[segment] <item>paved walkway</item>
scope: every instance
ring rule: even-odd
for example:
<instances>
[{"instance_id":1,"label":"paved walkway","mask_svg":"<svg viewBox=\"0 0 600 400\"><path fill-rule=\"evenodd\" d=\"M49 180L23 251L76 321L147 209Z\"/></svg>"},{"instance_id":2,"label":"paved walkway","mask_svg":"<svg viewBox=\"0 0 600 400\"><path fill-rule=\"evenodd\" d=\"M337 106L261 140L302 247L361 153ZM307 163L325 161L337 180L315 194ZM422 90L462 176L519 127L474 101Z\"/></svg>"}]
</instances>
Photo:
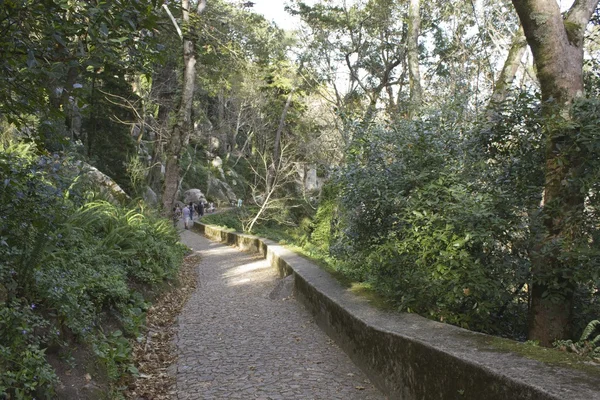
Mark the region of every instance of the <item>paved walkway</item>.
<instances>
[{"instance_id":1,"label":"paved walkway","mask_svg":"<svg viewBox=\"0 0 600 400\"><path fill-rule=\"evenodd\" d=\"M199 266L198 288L185 306L179 319L178 336L177 389L178 399L279 399L283 400L294 399L337 399L352 400L385 399L341 350L313 322L310 314L293 298L271 299L269 295L280 280L264 259L237 249L212 242L201 236L186 230L181 233L182 242L202 255L202 260Z\"/></svg>"}]
</instances>

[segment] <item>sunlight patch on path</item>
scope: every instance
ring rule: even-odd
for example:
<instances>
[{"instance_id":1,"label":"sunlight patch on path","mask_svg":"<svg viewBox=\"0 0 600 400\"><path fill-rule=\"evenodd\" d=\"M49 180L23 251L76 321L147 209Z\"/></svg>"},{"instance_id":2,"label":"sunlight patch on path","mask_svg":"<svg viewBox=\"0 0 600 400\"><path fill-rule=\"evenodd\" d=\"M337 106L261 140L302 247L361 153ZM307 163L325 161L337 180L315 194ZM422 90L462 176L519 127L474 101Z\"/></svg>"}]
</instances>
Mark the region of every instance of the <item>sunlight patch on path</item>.
<instances>
[{"instance_id":1,"label":"sunlight patch on path","mask_svg":"<svg viewBox=\"0 0 600 400\"><path fill-rule=\"evenodd\" d=\"M200 253L202 259L198 267L198 288L184 308L179 318L176 344L178 348L177 383L178 399L279 399L302 400L317 399L366 400L385 399L343 352L315 324L311 315L293 297L273 298L269 296L280 281L276 272L265 260L253 254L241 252L231 247L214 243L189 231L181 232L182 242Z\"/></svg>"}]
</instances>

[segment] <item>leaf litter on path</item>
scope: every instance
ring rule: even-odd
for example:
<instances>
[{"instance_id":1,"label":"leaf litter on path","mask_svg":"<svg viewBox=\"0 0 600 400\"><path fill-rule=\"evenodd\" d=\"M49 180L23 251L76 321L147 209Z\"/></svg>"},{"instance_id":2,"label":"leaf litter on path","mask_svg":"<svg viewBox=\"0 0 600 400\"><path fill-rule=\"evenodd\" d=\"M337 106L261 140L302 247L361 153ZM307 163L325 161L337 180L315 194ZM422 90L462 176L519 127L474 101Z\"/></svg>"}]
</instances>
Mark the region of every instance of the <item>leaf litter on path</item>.
<instances>
[{"instance_id":1,"label":"leaf litter on path","mask_svg":"<svg viewBox=\"0 0 600 400\"><path fill-rule=\"evenodd\" d=\"M126 399L139 400L171 400L176 398L176 374L173 370L176 365L177 354L174 341L176 319L179 314L196 287L197 277L197 266L200 261L200 255L192 254L185 258L179 272L177 282L169 287L157 300L147 312L146 321L147 330L145 338L139 342L135 342L133 346L133 355L134 363L139 372L139 376L133 380L124 393Z\"/></svg>"}]
</instances>

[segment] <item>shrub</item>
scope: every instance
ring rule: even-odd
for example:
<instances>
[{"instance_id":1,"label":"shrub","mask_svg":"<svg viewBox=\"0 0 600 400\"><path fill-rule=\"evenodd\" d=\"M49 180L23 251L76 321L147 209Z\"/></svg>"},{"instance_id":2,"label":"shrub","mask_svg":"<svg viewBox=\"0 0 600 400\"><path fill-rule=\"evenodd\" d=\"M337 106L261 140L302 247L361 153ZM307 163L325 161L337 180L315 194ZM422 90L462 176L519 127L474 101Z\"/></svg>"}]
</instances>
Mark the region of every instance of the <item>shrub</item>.
<instances>
[{"instance_id":1,"label":"shrub","mask_svg":"<svg viewBox=\"0 0 600 400\"><path fill-rule=\"evenodd\" d=\"M524 337L530 264L529 254L533 240L532 231L543 185L541 140L539 126L529 111L509 114L513 120L498 124L505 132L475 130L461 132L435 118L420 122L402 121L393 126L359 127L348 156L349 164L338 173L337 182L340 189L337 227L340 236L330 244L331 253L340 261L338 268L353 278L370 282L375 289L394 302L399 310L410 311L472 329L516 337ZM513 137L511 144L507 143L506 137Z\"/></svg>"},{"instance_id":2,"label":"shrub","mask_svg":"<svg viewBox=\"0 0 600 400\"><path fill-rule=\"evenodd\" d=\"M0 183L5 188L0 193L0 363L0 395L15 398L52 398L56 377L45 357L46 351L68 345L67 340L76 340L92 347L111 379L116 382L121 374L133 372L128 363L130 351L125 337L116 331L104 333L101 327L109 320L113 330L120 325L126 334L137 335L144 321L144 310L148 307L142 293L175 276L184 252L173 225L139 203L123 206L98 199L70 158L58 155L39 155L31 145L18 144L0 147Z\"/></svg>"}]
</instances>

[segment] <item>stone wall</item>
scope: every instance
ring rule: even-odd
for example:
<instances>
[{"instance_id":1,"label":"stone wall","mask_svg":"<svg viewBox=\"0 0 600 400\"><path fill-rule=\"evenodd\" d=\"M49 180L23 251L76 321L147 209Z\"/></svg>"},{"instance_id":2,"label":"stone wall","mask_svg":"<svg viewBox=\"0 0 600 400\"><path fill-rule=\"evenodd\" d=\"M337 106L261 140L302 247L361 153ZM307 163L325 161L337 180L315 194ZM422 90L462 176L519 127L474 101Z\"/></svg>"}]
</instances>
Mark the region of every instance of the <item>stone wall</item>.
<instances>
[{"instance_id":1,"label":"stone wall","mask_svg":"<svg viewBox=\"0 0 600 400\"><path fill-rule=\"evenodd\" d=\"M236 246L245 251L259 252L268 259L281 276L294 275L294 294L313 314L316 321L390 399L417 400L450 399L497 400L600 399L600 368L591 372L549 365L506 351L500 351L492 345L493 337L426 319L414 314L384 312L369 305L367 300L354 295L340 285L327 273L306 259L273 242L197 223L195 228L209 238Z\"/></svg>"}]
</instances>

